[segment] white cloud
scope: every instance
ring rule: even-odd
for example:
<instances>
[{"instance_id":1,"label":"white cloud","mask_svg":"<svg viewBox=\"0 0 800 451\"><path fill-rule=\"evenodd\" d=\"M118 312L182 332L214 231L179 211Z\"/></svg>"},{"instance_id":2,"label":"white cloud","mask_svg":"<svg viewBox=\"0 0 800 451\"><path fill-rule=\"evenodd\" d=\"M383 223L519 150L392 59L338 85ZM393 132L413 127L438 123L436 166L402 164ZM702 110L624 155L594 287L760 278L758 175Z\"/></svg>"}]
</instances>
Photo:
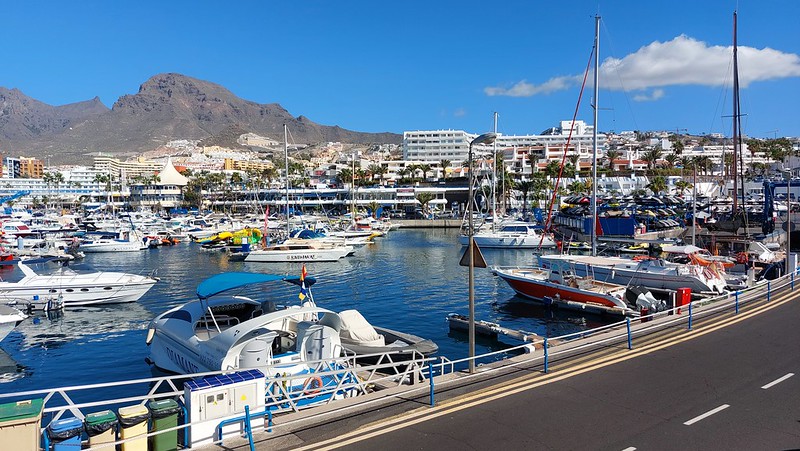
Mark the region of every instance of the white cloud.
<instances>
[{"instance_id":1,"label":"white cloud","mask_svg":"<svg viewBox=\"0 0 800 451\"><path fill-rule=\"evenodd\" d=\"M463 108L458 108L453 112L453 116L456 117L462 117L466 116L467 113L465 109Z\"/></svg>"},{"instance_id":2,"label":"white cloud","mask_svg":"<svg viewBox=\"0 0 800 451\"><path fill-rule=\"evenodd\" d=\"M637 94L633 96L633 100L639 102L654 101L659 99L663 97L665 93L665 90L658 88L660 89L655 89L650 93L645 93Z\"/></svg>"},{"instance_id":3,"label":"white cloud","mask_svg":"<svg viewBox=\"0 0 800 451\"><path fill-rule=\"evenodd\" d=\"M682 34L668 42L654 42L620 59L606 58L600 68L600 82L603 89L635 91L678 85L722 86L731 84L732 46L711 46ZM738 50L740 87L746 87L752 82L800 76L800 56L768 48L760 49L740 46ZM518 97L525 97L567 89L580 84L583 79L582 75L555 77L539 85L521 81L508 88L500 87L488 87L483 90L490 96L500 95ZM645 95L640 100L655 100L664 95L663 90L654 90L649 96Z\"/></svg>"}]
</instances>

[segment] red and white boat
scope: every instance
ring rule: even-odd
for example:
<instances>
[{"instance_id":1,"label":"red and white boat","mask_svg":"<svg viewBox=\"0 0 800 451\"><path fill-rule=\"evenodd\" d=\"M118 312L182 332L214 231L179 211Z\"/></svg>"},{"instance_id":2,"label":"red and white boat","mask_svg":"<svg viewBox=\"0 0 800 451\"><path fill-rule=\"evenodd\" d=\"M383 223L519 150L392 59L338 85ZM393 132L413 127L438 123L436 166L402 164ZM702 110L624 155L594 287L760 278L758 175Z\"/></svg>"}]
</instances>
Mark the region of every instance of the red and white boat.
<instances>
[{"instance_id":1,"label":"red and white boat","mask_svg":"<svg viewBox=\"0 0 800 451\"><path fill-rule=\"evenodd\" d=\"M598 305L614 308L627 309L632 308L625 302L626 286L596 280L590 277L580 277L570 273L563 273L542 268L530 268L494 268L494 273L508 283L511 288L521 296L539 301L548 302L549 300L564 301Z\"/></svg>"}]
</instances>

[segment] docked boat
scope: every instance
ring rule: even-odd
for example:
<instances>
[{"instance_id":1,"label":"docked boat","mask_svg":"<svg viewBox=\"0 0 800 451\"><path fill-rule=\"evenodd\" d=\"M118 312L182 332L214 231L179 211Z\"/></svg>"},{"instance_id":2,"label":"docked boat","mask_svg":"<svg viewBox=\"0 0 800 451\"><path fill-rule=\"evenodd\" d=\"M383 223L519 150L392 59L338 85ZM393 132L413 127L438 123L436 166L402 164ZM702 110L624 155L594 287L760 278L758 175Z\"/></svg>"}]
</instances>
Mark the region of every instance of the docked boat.
<instances>
[{"instance_id":1,"label":"docked boat","mask_svg":"<svg viewBox=\"0 0 800 451\"><path fill-rule=\"evenodd\" d=\"M359 355L367 355L371 358L361 358L365 361L378 361L381 355L391 354L391 361L409 360L416 357L433 355L438 349L438 345L429 339L424 339L415 335L371 325L358 310L346 310L339 313L341 320L340 336L342 345L345 349Z\"/></svg>"},{"instance_id":2,"label":"docked boat","mask_svg":"<svg viewBox=\"0 0 800 451\"><path fill-rule=\"evenodd\" d=\"M288 239L279 244L251 251L244 257L244 262L274 263L272 262L290 262L294 261L309 262L313 261L320 262L325 262L336 261L354 252L354 247L347 245L340 245L325 241L301 239Z\"/></svg>"},{"instance_id":3,"label":"docked boat","mask_svg":"<svg viewBox=\"0 0 800 451\"><path fill-rule=\"evenodd\" d=\"M498 248L521 249L546 248L552 248L556 247L556 242L552 237L530 223L519 221L503 222L496 230L477 231L473 236L474 243L482 248ZM461 235L459 239L461 245L468 245L469 236L465 235Z\"/></svg>"},{"instance_id":4,"label":"docked boat","mask_svg":"<svg viewBox=\"0 0 800 451\"><path fill-rule=\"evenodd\" d=\"M676 290L680 288L690 288L693 292L704 293L723 293L726 289L727 283L721 271L709 271L701 266L690 264L674 264L658 258L637 260L620 257L607 257L583 255L543 255L538 257L539 267L562 272L571 272L580 277L590 276L599 281L608 282L623 285L637 285L652 289Z\"/></svg>"},{"instance_id":5,"label":"docked boat","mask_svg":"<svg viewBox=\"0 0 800 451\"><path fill-rule=\"evenodd\" d=\"M51 274L39 274L23 262L19 262L18 267L25 276L17 282L0 281L0 303L23 305L38 309L52 301L58 301L64 307L134 302L141 298L158 280L154 277L118 272L90 271L81 271L68 266L61 266Z\"/></svg>"},{"instance_id":6,"label":"docked boat","mask_svg":"<svg viewBox=\"0 0 800 451\"><path fill-rule=\"evenodd\" d=\"M133 252L143 250L148 248L147 239L132 231L123 231L115 238L102 237L94 240L83 242L79 245L78 250L86 253Z\"/></svg>"},{"instance_id":7,"label":"docked boat","mask_svg":"<svg viewBox=\"0 0 800 451\"><path fill-rule=\"evenodd\" d=\"M17 309L6 305L0 305L0 342L18 325L28 317L24 313Z\"/></svg>"},{"instance_id":8,"label":"docked boat","mask_svg":"<svg viewBox=\"0 0 800 451\"><path fill-rule=\"evenodd\" d=\"M300 306L279 306L273 301L259 301L243 296L227 294L233 290L243 291L254 285L283 281L304 286L313 284L313 279L293 276L238 272L218 274L200 283L196 291L198 299L172 309L158 316L150 323L147 340L150 351L149 360L156 366L172 373L187 374L234 369L258 368L270 377L313 373L319 361L335 361L341 358L342 350L340 336L341 318L334 312L316 306L309 295Z\"/></svg>"},{"instance_id":9,"label":"docked boat","mask_svg":"<svg viewBox=\"0 0 800 451\"><path fill-rule=\"evenodd\" d=\"M633 302L629 302L628 287L618 284L600 281L588 276L578 276L573 273L541 268L498 268L493 268L493 272L505 281L518 294L527 298L547 303L558 302L567 302L594 305L625 311L634 308L638 310L644 308L650 311L660 310L662 303L654 298L649 292L643 291L633 298Z\"/></svg>"}]
</instances>

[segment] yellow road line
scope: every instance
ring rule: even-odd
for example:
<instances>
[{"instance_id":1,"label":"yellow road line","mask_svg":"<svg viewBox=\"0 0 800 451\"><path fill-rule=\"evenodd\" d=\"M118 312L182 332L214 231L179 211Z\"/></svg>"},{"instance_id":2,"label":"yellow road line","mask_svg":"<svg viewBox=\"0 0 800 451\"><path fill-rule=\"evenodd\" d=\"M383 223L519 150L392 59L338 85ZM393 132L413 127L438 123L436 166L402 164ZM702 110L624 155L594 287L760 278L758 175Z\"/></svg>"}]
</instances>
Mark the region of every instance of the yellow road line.
<instances>
[{"instance_id":1,"label":"yellow road line","mask_svg":"<svg viewBox=\"0 0 800 451\"><path fill-rule=\"evenodd\" d=\"M327 440L296 449L301 450L324 449L334 449L427 421L445 415L493 401L554 382L573 377L590 371L608 366L679 344L740 322L794 300L793 291L777 299L773 298L770 303L759 306L746 313L741 313L721 323L708 325L691 331L683 337L674 339L666 343L655 343L635 349L622 356L609 356L594 362L588 362L559 374L552 373L546 374L533 381L528 377L516 378L501 386L454 399L432 408L427 408L368 425L349 433Z\"/></svg>"}]
</instances>

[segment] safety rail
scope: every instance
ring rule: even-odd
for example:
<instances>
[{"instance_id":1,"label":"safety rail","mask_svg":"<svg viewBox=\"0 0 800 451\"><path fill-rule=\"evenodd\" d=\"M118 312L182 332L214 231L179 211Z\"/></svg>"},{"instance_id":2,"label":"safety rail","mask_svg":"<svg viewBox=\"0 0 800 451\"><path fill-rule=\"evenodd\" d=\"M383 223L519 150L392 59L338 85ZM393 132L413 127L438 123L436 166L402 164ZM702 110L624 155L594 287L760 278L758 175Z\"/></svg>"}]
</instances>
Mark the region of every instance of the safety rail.
<instances>
[{"instance_id":1,"label":"safety rail","mask_svg":"<svg viewBox=\"0 0 800 451\"><path fill-rule=\"evenodd\" d=\"M464 374L470 358L451 360L445 357L425 357L417 352L359 355L350 354L335 360L308 361L311 372L302 374L280 374L280 368L267 368L266 410L269 416L330 404L337 400L373 392L381 384L383 388L407 386L399 391L393 390L391 396L408 396L428 391L431 405L435 405L435 390L478 375L485 375L524 365L541 364L545 373L549 372L549 363L554 357L567 356L578 351L591 351L614 344L627 342L628 349L632 349L632 339L678 325L684 325L691 330L693 320L732 310L738 314L740 306L756 300L770 300L773 293L787 289L793 290L799 270L777 279L758 284L749 288L695 301L668 310L623 320L595 328L554 337L549 337L473 357L477 361L492 361L492 365L478 364L476 374ZM10 393L0 393L0 403L36 397L44 397L42 430L68 412L83 421L85 410L133 404L143 405L150 401L169 398L178 400L186 418L184 392L179 386L187 379L226 374L234 371L219 371L169 376ZM113 388L128 391L149 387L143 395L74 403L73 398L87 398L87 393ZM321 415L332 415L367 404L381 402L381 397L375 397L357 406L350 405L337 409L328 409ZM327 383L308 391L305 382L312 377L326 379ZM176 427L148 433L148 437L162 433L185 429L193 425L185 422ZM516 355L523 353L532 354L528 359L506 359L512 353ZM443 379L437 383L437 376L457 373L464 377ZM378 362L370 365L359 364L367 357ZM292 422L285 422L280 427L288 427ZM130 439L114 442L120 445Z\"/></svg>"}]
</instances>

